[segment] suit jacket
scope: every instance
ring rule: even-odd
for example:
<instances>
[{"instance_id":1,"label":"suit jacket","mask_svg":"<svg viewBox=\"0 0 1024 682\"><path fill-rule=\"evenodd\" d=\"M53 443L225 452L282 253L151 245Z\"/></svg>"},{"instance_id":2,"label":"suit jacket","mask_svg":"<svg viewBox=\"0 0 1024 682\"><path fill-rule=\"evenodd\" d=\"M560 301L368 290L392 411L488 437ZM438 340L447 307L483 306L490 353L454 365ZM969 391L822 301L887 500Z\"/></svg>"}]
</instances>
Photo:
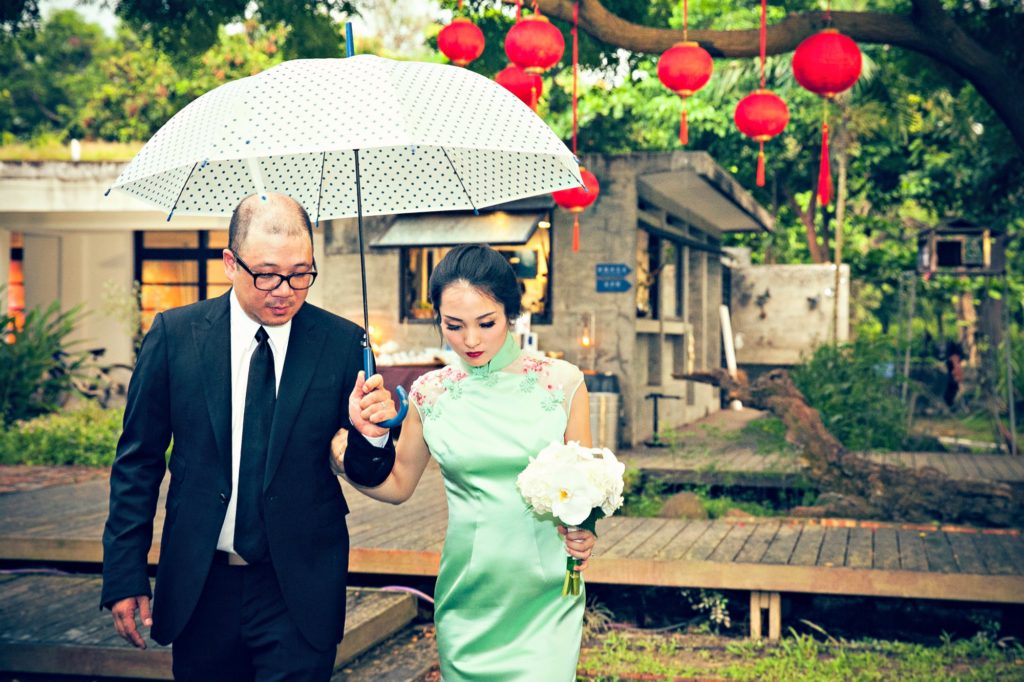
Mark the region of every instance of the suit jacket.
<instances>
[{"instance_id":1,"label":"suit jacket","mask_svg":"<svg viewBox=\"0 0 1024 682\"><path fill-rule=\"evenodd\" d=\"M128 392L123 431L112 470L109 516L105 526L102 603L105 607L124 597L150 594L147 561L161 482L167 467L171 472L156 580L151 637L163 645L177 638L195 608L211 564L231 493L231 407L229 293L220 297L158 314L142 346ZM361 366L361 327L307 303L294 316L271 429L264 486L265 520L270 556L287 606L302 633L315 648L326 649L337 644L343 635L349 542L345 516L349 510L330 466L330 440L339 427L349 427L346 402ZM164 455L173 437L173 449L168 462Z\"/></svg>"}]
</instances>

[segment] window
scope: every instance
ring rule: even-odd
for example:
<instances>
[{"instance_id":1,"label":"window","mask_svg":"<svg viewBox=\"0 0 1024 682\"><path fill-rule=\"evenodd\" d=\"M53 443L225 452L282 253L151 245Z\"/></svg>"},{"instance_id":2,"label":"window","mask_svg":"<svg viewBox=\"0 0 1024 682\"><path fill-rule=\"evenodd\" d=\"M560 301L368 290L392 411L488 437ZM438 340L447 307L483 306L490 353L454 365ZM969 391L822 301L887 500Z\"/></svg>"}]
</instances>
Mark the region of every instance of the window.
<instances>
[{"instance_id":1,"label":"window","mask_svg":"<svg viewBox=\"0 0 1024 682\"><path fill-rule=\"evenodd\" d=\"M551 270L550 229L537 229L526 244L493 247L507 259L515 272L521 288L523 312L531 312L531 323L551 323ZM429 278L434 268L453 247L407 247L401 249L400 261L401 281L400 285L401 307L401 319L411 321L433 321L434 314L429 295Z\"/></svg>"},{"instance_id":2,"label":"window","mask_svg":"<svg viewBox=\"0 0 1024 682\"><path fill-rule=\"evenodd\" d=\"M659 297L661 262L661 238L641 229L637 231L636 272L636 302L637 318L659 319Z\"/></svg>"},{"instance_id":3,"label":"window","mask_svg":"<svg viewBox=\"0 0 1024 682\"><path fill-rule=\"evenodd\" d=\"M214 231L152 231L135 233L135 278L140 284L141 312L143 332L148 330L156 313L175 307L218 296L231 288L223 269L222 250L228 246L228 234L226 230Z\"/></svg>"},{"instance_id":4,"label":"window","mask_svg":"<svg viewBox=\"0 0 1024 682\"><path fill-rule=\"evenodd\" d=\"M15 232L11 234L10 249L10 262L7 289L7 313L14 318L16 327L20 329L24 325L25 309L25 294L23 264L24 255L24 239L22 233Z\"/></svg>"}]
</instances>

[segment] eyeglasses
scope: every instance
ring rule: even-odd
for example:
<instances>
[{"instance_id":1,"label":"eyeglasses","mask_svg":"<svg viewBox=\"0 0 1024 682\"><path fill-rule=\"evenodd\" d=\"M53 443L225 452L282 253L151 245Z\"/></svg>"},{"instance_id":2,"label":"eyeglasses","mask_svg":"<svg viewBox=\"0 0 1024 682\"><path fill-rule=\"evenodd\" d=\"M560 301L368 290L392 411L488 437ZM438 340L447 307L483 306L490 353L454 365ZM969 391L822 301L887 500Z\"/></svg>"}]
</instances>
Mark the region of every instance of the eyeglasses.
<instances>
[{"instance_id":1,"label":"eyeglasses","mask_svg":"<svg viewBox=\"0 0 1024 682\"><path fill-rule=\"evenodd\" d=\"M314 282L318 273L316 271L293 273L289 275L284 275L276 273L255 273L250 268L236 253L232 251L234 259L253 279L255 288L262 291L274 291L286 281L292 290L305 290L310 288ZM312 267L316 268L315 260Z\"/></svg>"}]
</instances>

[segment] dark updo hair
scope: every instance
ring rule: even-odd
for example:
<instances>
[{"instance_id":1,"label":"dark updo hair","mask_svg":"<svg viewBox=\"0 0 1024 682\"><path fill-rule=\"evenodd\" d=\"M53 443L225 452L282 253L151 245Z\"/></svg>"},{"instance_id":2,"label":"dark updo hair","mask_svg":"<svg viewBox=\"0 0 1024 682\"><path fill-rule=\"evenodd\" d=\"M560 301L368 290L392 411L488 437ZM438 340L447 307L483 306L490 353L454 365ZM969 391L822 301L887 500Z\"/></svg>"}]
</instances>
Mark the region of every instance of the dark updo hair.
<instances>
[{"instance_id":1,"label":"dark updo hair","mask_svg":"<svg viewBox=\"0 0 1024 682\"><path fill-rule=\"evenodd\" d=\"M466 244L453 248L434 269L429 280L429 296L435 311L435 319L439 324L441 296L444 290L454 283L464 281L499 302L503 307L509 322L515 320L521 314L521 290L513 268L499 252L487 245L475 244Z\"/></svg>"}]
</instances>

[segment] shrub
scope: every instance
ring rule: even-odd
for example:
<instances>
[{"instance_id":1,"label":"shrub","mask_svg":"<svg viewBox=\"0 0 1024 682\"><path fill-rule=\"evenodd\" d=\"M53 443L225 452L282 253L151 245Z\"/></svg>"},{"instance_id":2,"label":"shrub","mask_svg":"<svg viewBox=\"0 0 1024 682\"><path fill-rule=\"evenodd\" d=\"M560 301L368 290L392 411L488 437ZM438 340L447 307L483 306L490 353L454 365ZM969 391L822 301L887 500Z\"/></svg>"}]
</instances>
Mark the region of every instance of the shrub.
<instances>
[{"instance_id":1,"label":"shrub","mask_svg":"<svg viewBox=\"0 0 1024 682\"><path fill-rule=\"evenodd\" d=\"M62 312L57 301L45 308L35 308L26 313L22 326L18 328L13 317L7 313L0 315L0 409L3 426L58 410L72 386L72 377L83 369L87 358L87 352L71 351L66 339L79 320L81 311L78 307ZM5 289L0 287L0 295Z\"/></svg>"},{"instance_id":2,"label":"shrub","mask_svg":"<svg viewBox=\"0 0 1024 682\"><path fill-rule=\"evenodd\" d=\"M792 378L812 407L819 411L826 426L847 448L854 450L883 449L899 449L906 439L905 408L899 399L898 384L886 367L891 368L894 350L883 341L860 340L835 346L827 344L818 347L812 356L793 369Z\"/></svg>"},{"instance_id":3,"label":"shrub","mask_svg":"<svg viewBox=\"0 0 1024 682\"><path fill-rule=\"evenodd\" d=\"M16 423L0 433L0 464L62 465L77 464L99 467L112 465L116 447L122 428L123 409L103 409L92 403L85 403L80 409L61 413L55 413Z\"/></svg>"}]
</instances>

